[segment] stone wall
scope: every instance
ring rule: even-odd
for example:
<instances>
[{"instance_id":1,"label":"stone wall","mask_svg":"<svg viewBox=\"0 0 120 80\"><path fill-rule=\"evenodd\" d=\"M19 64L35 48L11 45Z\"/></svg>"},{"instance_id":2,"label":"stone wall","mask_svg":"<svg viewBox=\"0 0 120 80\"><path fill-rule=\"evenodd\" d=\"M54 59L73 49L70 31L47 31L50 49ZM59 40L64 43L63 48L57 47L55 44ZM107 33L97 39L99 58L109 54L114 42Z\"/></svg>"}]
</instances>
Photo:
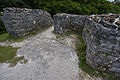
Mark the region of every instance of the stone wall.
<instances>
[{"instance_id":1,"label":"stone wall","mask_svg":"<svg viewBox=\"0 0 120 80\"><path fill-rule=\"evenodd\" d=\"M84 24L85 16L78 15L74 15L63 13L62 14L58 13L59 14L54 15L54 27L55 25L54 30L57 34L58 33L63 34L67 32L68 31L79 29L83 28Z\"/></svg>"},{"instance_id":2,"label":"stone wall","mask_svg":"<svg viewBox=\"0 0 120 80\"><path fill-rule=\"evenodd\" d=\"M87 46L87 50L86 50L86 61L91 66L97 69L102 70L116 75L116 76L120 76L120 18L119 18L119 15L114 15L114 14L107 14L107 15L104 14L104 15L91 15L92 16L70 15L70 14L58 14L54 16L54 20L55 20L55 32L57 32L57 33L65 33L67 31L72 29L69 28L68 29L66 28L67 27L71 25L71 23L76 23L77 24L77 29L76 29L76 25L73 24L72 27L75 27L76 30L78 30L78 28L83 27L83 38ZM72 22L71 17L74 18L73 22ZM74 18L76 16L77 18ZM69 17L70 17L70 20Z\"/></svg>"},{"instance_id":3,"label":"stone wall","mask_svg":"<svg viewBox=\"0 0 120 80\"><path fill-rule=\"evenodd\" d=\"M112 73L118 76L120 76L120 32L117 30L119 29L117 25L112 23L116 23L115 22L115 20L112 21L114 22L111 22L112 19L114 19L116 18L114 18L107 20L106 20L101 17L108 18L108 16L97 17L99 16L97 15L91 17L95 17L91 19L92 18L86 18L85 25L83 31L83 35L85 42L87 45L86 58L86 62L93 67L104 71ZM98 19L99 19L99 21L95 21ZM113 16L112 14L111 18ZM116 16L115 14L114 17Z\"/></svg>"},{"instance_id":4,"label":"stone wall","mask_svg":"<svg viewBox=\"0 0 120 80\"><path fill-rule=\"evenodd\" d=\"M14 37L18 37L23 36L27 34L28 34L33 31L42 29L48 27L52 26L53 24L53 20L51 16L48 12L38 9L34 9L20 8L5 8L3 12L3 16L1 18L5 25L7 32L8 30L9 35L13 36Z\"/></svg>"}]
</instances>

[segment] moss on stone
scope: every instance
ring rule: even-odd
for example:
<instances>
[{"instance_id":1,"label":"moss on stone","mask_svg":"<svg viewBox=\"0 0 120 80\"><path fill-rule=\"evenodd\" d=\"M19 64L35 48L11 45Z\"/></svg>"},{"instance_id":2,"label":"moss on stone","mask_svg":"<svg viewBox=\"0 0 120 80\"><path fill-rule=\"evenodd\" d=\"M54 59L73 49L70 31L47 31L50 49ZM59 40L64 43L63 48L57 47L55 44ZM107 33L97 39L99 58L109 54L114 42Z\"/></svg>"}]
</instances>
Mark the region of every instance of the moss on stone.
<instances>
[{"instance_id":1,"label":"moss on stone","mask_svg":"<svg viewBox=\"0 0 120 80\"><path fill-rule=\"evenodd\" d=\"M107 73L103 71L101 71L91 67L90 65L86 63L86 49L87 47L85 43L84 42L82 34L82 30L74 32L75 33L78 35L76 43L76 48L77 54L79 58L79 68L85 72L92 76L101 77L105 80L118 80L119 78L113 75ZM111 54L109 53L101 52L103 53L95 53L98 54L106 54L104 55L108 56ZM107 69L110 67L106 66L103 66L103 69Z\"/></svg>"},{"instance_id":2,"label":"moss on stone","mask_svg":"<svg viewBox=\"0 0 120 80\"><path fill-rule=\"evenodd\" d=\"M96 53L95 52L95 56L98 56L100 54L104 54L106 56L110 56L111 53L109 53L100 51Z\"/></svg>"},{"instance_id":3,"label":"moss on stone","mask_svg":"<svg viewBox=\"0 0 120 80\"><path fill-rule=\"evenodd\" d=\"M20 56L22 57L17 57L13 58L10 62L9 60L10 66L15 66L19 61L21 64L25 63L26 65L27 60L23 57L25 56Z\"/></svg>"}]
</instances>

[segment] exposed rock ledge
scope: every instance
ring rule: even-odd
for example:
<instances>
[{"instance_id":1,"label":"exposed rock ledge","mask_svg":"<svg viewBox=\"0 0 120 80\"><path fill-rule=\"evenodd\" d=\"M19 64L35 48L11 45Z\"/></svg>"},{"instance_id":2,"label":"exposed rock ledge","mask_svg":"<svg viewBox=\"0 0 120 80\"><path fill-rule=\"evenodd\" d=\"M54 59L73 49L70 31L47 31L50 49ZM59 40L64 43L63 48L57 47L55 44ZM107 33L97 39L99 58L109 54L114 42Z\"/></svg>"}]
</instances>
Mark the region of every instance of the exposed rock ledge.
<instances>
[{"instance_id":1,"label":"exposed rock ledge","mask_svg":"<svg viewBox=\"0 0 120 80\"><path fill-rule=\"evenodd\" d=\"M83 29L83 37L85 42L87 46L86 55L86 62L93 67L116 75L116 76L120 76L120 34L119 30L120 26L120 19L119 15L113 14L95 15L87 16L77 15L73 15L62 13L64 14L56 14L54 17L54 24L55 30L53 30L57 33L62 33L62 34L68 31L73 30Z\"/></svg>"}]
</instances>

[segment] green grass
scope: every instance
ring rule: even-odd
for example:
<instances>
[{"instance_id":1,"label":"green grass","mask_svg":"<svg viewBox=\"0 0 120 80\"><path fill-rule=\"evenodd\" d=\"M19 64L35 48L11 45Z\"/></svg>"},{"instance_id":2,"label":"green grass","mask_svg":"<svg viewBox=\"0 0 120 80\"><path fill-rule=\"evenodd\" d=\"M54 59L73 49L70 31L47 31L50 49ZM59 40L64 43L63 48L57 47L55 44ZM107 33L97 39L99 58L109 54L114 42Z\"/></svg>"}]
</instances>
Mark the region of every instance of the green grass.
<instances>
[{"instance_id":1,"label":"green grass","mask_svg":"<svg viewBox=\"0 0 120 80\"><path fill-rule=\"evenodd\" d=\"M110 74L106 73L102 71L97 71L99 70L94 69L87 64L86 61L86 50L87 46L85 44L82 36L82 32L80 31L76 33L78 35L76 43L76 48L77 54L79 58L79 68L80 68L85 72L92 76L101 77L105 80L118 80L119 78Z\"/></svg>"},{"instance_id":2,"label":"green grass","mask_svg":"<svg viewBox=\"0 0 120 80\"><path fill-rule=\"evenodd\" d=\"M8 35L8 33L4 33L0 35L0 42L10 41L15 42L20 42L24 40L24 39L28 39L27 38L37 34L47 29L49 27L42 29L41 29L38 31L33 31L29 34L25 36L16 38L13 37Z\"/></svg>"},{"instance_id":3,"label":"green grass","mask_svg":"<svg viewBox=\"0 0 120 80\"><path fill-rule=\"evenodd\" d=\"M27 60L23 57L25 56L20 56L22 57L14 57L12 60L8 61L10 64L10 66L15 66L17 63L18 62L22 63L21 64L25 63L26 65Z\"/></svg>"},{"instance_id":4,"label":"green grass","mask_svg":"<svg viewBox=\"0 0 120 80\"><path fill-rule=\"evenodd\" d=\"M4 62L12 60L14 57L15 55L16 57L16 52L18 48L14 48L9 46L7 47L1 47L0 45L0 63L4 63Z\"/></svg>"},{"instance_id":5,"label":"green grass","mask_svg":"<svg viewBox=\"0 0 120 80\"><path fill-rule=\"evenodd\" d=\"M10 63L10 66L15 66L19 60L21 63L25 63L28 61L26 60L25 60L23 56L19 57L16 57L16 53L18 49L19 48L14 48L10 46L0 46L0 63ZM23 62L22 61L23 59Z\"/></svg>"},{"instance_id":6,"label":"green grass","mask_svg":"<svg viewBox=\"0 0 120 80\"><path fill-rule=\"evenodd\" d=\"M0 37L0 42L11 41L15 42L19 42L25 39L26 37L19 38L15 38L8 35L8 33L3 33L5 34L1 34Z\"/></svg>"},{"instance_id":7,"label":"green grass","mask_svg":"<svg viewBox=\"0 0 120 80\"><path fill-rule=\"evenodd\" d=\"M10 46L5 46L7 47L3 46L5 47L0 46L0 63L10 63L10 66L14 66L18 63L16 62L25 63L28 61L24 59L24 56L18 57L16 57L16 53L18 48L14 48ZM38 33L43 31L47 29L48 28L43 28L45 29L42 29L38 31L34 31L30 33L30 34L23 37L17 38L12 37L7 34L9 33L4 33L0 35L0 42L10 41L15 42L19 42L27 38L37 34Z\"/></svg>"},{"instance_id":8,"label":"green grass","mask_svg":"<svg viewBox=\"0 0 120 80\"><path fill-rule=\"evenodd\" d=\"M102 71L97 70L93 68L89 65L86 63L86 50L87 46L85 44L83 39L82 32L83 29L81 29L78 31L71 30L70 32L66 32L65 34L62 34L55 37L58 38L58 39L64 36L70 36L68 35L73 34L77 35L76 46L77 55L79 59L79 68L83 71L90 75L91 77L95 77L93 76L97 77L101 77L105 80L119 80L120 78L112 75L104 72ZM104 53L107 55L105 56L109 55L109 53Z\"/></svg>"}]
</instances>

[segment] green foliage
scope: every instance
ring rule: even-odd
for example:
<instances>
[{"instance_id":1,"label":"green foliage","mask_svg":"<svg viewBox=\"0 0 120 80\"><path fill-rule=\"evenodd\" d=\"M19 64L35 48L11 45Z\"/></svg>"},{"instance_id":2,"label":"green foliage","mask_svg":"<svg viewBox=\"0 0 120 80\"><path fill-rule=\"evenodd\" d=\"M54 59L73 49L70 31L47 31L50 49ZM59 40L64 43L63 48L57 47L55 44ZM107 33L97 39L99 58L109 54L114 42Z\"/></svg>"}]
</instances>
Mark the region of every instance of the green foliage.
<instances>
[{"instance_id":1,"label":"green foliage","mask_svg":"<svg viewBox=\"0 0 120 80\"><path fill-rule=\"evenodd\" d=\"M81 10L80 5L81 4L73 2L69 0L63 1L65 0L61 1L57 1L57 2L54 0L52 2L52 0L48 2L46 1L39 1L37 2L39 3L35 2L36 4L35 5L39 4L38 5L37 7L47 11L51 13L53 15L57 13L65 13L78 14L82 12L82 8Z\"/></svg>"},{"instance_id":2,"label":"green foliage","mask_svg":"<svg viewBox=\"0 0 120 80\"><path fill-rule=\"evenodd\" d=\"M49 28L47 27L43 29L41 29L38 31L31 31L31 33L23 37L21 37L15 38L11 36L7 33L0 34L0 42L10 41L11 42L20 42L27 38L37 34L41 32L46 30L47 29Z\"/></svg>"},{"instance_id":3,"label":"green foliage","mask_svg":"<svg viewBox=\"0 0 120 80\"><path fill-rule=\"evenodd\" d=\"M0 20L0 34L7 32L6 31L5 27L1 19Z\"/></svg>"},{"instance_id":4,"label":"green foliage","mask_svg":"<svg viewBox=\"0 0 120 80\"><path fill-rule=\"evenodd\" d=\"M26 7L30 8L30 6L28 4L21 0L0 0L0 10L1 12L2 8L9 7ZM33 1L34 0L32 0L32 1Z\"/></svg>"},{"instance_id":5,"label":"green foliage","mask_svg":"<svg viewBox=\"0 0 120 80\"><path fill-rule=\"evenodd\" d=\"M105 0L34 0L34 6L35 4L36 8L39 8L45 10L49 12L53 15L57 13L64 13L77 14L88 15L92 14L96 14L111 13L118 13L116 14L120 13L120 6L114 4Z\"/></svg>"},{"instance_id":6,"label":"green foliage","mask_svg":"<svg viewBox=\"0 0 120 80\"><path fill-rule=\"evenodd\" d=\"M22 41L24 38L14 38L8 35L8 33L4 33L0 35L0 42L5 42L5 41L13 41L13 42L19 42ZM25 37L25 38L27 38Z\"/></svg>"},{"instance_id":7,"label":"green foliage","mask_svg":"<svg viewBox=\"0 0 120 80\"><path fill-rule=\"evenodd\" d=\"M118 13L116 14L120 13L120 2L109 2L106 0L1 0L0 3L0 10L2 10L2 8L7 7L22 7L35 8L39 8L45 10L46 10L52 14L53 15L57 13L63 13L78 14L84 14L82 15L88 14L86 15L92 14L96 14L111 13Z\"/></svg>"}]
</instances>

